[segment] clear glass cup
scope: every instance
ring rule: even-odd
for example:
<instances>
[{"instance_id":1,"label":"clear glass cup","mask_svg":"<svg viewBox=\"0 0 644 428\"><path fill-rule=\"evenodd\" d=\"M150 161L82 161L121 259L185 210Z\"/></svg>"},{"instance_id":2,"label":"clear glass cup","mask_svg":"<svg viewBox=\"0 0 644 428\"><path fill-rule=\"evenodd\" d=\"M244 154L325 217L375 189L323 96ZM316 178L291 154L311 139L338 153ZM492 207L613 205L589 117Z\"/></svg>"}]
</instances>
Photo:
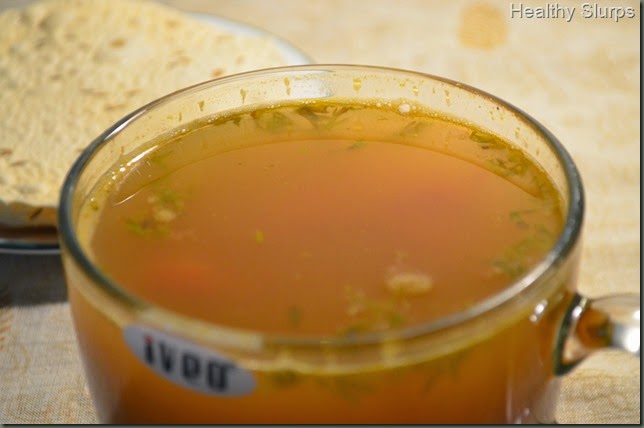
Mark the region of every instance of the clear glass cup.
<instances>
[{"instance_id":1,"label":"clear glass cup","mask_svg":"<svg viewBox=\"0 0 644 428\"><path fill-rule=\"evenodd\" d=\"M616 347L639 355L639 296L620 295L591 300L575 292L584 205L581 178L571 158L554 136L526 113L488 94L456 82L410 71L349 65L312 65L262 70L206 82L169 95L130 114L97 138L73 165L64 185L60 207L61 248L74 323L89 384L101 423L516 423L553 422L561 377L597 348ZM170 311L134 297L118 284L110 282L88 255L78 239L80 210L99 179L126 155L157 136L188 126L191 122L229 110L287 100L299 100L335 97L377 99L386 102L407 99L489 130L528 153L552 178L565 203L565 225L554 247L540 263L501 292L461 312L431 322L382 333L364 334L349 338L295 338L211 324ZM168 370L173 361L182 369Z\"/></svg>"}]
</instances>

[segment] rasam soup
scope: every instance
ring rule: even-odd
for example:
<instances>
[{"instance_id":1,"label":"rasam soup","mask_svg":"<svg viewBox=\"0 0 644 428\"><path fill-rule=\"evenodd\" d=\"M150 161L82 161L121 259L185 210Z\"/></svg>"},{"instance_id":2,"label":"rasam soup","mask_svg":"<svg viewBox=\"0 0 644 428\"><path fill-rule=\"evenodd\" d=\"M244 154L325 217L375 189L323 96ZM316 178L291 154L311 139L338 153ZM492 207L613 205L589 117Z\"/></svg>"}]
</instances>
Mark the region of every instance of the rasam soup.
<instances>
[{"instance_id":1,"label":"rasam soup","mask_svg":"<svg viewBox=\"0 0 644 428\"><path fill-rule=\"evenodd\" d=\"M534 409L548 392L534 394L553 373L550 351L562 300L551 303L543 313L509 325L500 325L484 345L474 336L471 342L431 357L398 358L396 332L461 312L504 290L544 257L554 244L563 226L564 211L560 195L547 175L521 151L488 132L436 114L410 102L382 103L347 99L271 105L204 119L149 143L114 167L92 194L81 211L80 240L105 275L132 296L167 310L228 328L257 331L270 335L319 340L322 356L316 364L299 364L290 358L288 346L276 351L275 358L255 359L227 354L223 357L251 379L242 392L226 395L231 370L183 355L177 347L143 333L139 340L109 331L119 327L84 303L76 307L77 327L91 377L104 408L98 410L111 422L155 421L158 408L164 408L163 422L482 422L535 421ZM339 363L350 357L337 355L324 344L368 334L382 334L389 338L379 360L366 365ZM192 378L207 391L190 389ZM505 398L511 390L514 403L509 409Z\"/></svg>"}]
</instances>

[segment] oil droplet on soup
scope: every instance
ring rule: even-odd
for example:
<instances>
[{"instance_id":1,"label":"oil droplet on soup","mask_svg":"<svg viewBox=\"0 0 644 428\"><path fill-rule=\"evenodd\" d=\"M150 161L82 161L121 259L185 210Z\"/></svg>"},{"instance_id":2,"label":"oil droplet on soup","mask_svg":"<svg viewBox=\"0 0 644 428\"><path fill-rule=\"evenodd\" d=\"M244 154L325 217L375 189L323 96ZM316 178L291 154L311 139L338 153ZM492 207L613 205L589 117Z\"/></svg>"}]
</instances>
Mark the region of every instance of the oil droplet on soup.
<instances>
[{"instance_id":1,"label":"oil droplet on soup","mask_svg":"<svg viewBox=\"0 0 644 428\"><path fill-rule=\"evenodd\" d=\"M401 113L397 107L378 107L346 101L285 105L251 111L241 110L230 115L193 124L187 134L150 142L144 155L129 166L114 190L98 187L91 196L102 208L85 210L92 219L92 232L81 238L94 260L114 281L134 295L165 308L226 325L282 333L344 335L402 327L458 312L499 292L529 270L551 249L562 227L563 213L560 198L548 176L520 151L489 133L440 117L415 105Z\"/></svg>"}]
</instances>

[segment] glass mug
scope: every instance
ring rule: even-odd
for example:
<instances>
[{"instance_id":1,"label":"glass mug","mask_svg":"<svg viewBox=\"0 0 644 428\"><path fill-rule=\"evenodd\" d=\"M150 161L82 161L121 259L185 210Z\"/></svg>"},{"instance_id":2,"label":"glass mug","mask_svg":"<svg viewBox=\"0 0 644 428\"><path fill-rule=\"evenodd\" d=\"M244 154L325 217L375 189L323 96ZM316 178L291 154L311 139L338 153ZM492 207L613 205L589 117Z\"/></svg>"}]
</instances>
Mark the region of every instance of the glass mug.
<instances>
[{"instance_id":1,"label":"glass mug","mask_svg":"<svg viewBox=\"0 0 644 428\"><path fill-rule=\"evenodd\" d=\"M64 184L60 208L61 248L73 319L88 380L100 422L111 423L548 423L554 422L560 377L597 348L616 347L639 355L639 295L618 295L588 300L575 292L584 205L582 183L574 163L555 137L529 116L495 97L453 81L411 71L348 65L312 65L261 70L206 82L169 95L130 114L97 138L75 163ZM260 326L254 331L240 330L187 317L134 297L101 273L79 241L79 210L100 178L129 153L145 142L204 117L245 106L284 101L337 97L392 100L411 99L449 117L456 117L491 131L523 150L547 172L561 194L565 207L565 225L554 247L538 265L502 291L468 309L437 320L384 333L364 334L342 339L286 337L263 333ZM185 370L194 376L187 380Z\"/></svg>"}]
</instances>

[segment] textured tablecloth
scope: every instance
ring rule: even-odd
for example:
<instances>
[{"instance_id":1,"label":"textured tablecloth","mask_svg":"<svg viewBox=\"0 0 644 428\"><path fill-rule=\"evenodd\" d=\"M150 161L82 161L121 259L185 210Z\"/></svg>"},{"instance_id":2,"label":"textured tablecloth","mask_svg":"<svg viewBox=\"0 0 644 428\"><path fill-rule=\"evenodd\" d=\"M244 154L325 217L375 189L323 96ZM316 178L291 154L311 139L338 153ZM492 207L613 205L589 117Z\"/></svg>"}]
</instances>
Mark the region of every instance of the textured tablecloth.
<instances>
[{"instance_id":1,"label":"textured tablecloth","mask_svg":"<svg viewBox=\"0 0 644 428\"><path fill-rule=\"evenodd\" d=\"M590 297L619 292L640 292L640 3L616 0L599 3L568 2L550 3L543 2L391 0L178 0L168 2L189 10L205 11L258 26L291 41L319 63L358 63L413 69L462 81L494 94L527 111L558 136L575 159L584 180L587 198L583 256L578 289ZM76 348L59 257L0 255L0 423L95 423L95 416ZM611 350L592 355L564 380L556 419L564 423L640 423L640 359ZM583 15L584 8L615 6L636 8L636 17L618 20ZM565 17L531 18L525 14L526 7L546 8L553 4L577 9L569 23ZM0 6L19 4L21 0L0 0ZM523 17L510 9L524 7Z\"/></svg>"}]
</instances>

